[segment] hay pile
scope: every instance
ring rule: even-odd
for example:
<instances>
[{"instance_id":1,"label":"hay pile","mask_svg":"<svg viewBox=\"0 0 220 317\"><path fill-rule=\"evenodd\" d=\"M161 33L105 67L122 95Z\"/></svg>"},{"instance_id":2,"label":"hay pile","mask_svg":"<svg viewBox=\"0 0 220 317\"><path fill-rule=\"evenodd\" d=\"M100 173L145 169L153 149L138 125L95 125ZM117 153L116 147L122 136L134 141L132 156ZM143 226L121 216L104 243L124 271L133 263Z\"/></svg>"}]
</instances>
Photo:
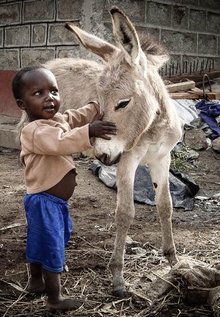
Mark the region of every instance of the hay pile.
<instances>
[{"instance_id":1,"label":"hay pile","mask_svg":"<svg viewBox=\"0 0 220 317\"><path fill-rule=\"evenodd\" d=\"M84 249L76 249L72 246L67 250L70 263L76 263L74 268L69 267L68 272L64 272L62 276L63 291L64 295L80 299L79 307L73 312L55 314L58 316L93 317L151 317L162 316L171 317L184 316L203 317L220 316L220 271L218 266L210 267L203 263L192 259L188 256L180 261L174 268L170 269L159 250L148 244L141 245L132 241L127 247L125 258L125 276L128 295L126 299L118 299L112 296L111 275L107 266L111 251L91 246L89 241L83 240ZM0 279L0 313L2 317L10 316L23 317L47 317L53 315L45 310L45 295L36 297L26 292L29 275L27 268L24 263L21 271L16 273L17 276L6 276Z\"/></svg>"}]
</instances>

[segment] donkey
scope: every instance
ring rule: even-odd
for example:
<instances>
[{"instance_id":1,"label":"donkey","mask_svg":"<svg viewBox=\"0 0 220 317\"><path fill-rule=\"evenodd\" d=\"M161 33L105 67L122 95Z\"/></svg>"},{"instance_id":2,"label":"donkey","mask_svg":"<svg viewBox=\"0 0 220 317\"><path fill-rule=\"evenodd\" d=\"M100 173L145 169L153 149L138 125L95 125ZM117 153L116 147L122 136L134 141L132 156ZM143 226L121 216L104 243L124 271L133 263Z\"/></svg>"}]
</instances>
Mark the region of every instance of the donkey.
<instances>
[{"instance_id":1,"label":"donkey","mask_svg":"<svg viewBox=\"0 0 220 317\"><path fill-rule=\"evenodd\" d=\"M73 107L72 103L82 105L93 99L98 101L104 113L103 119L115 122L118 130L116 136L111 136L111 140L94 139L94 154L105 165L117 164L117 191L116 224L117 228L114 248L109 264L113 277L113 290L116 295L124 297L126 293L123 275L124 255L127 233L135 214L133 191L135 172L139 164L148 165L155 191L157 209L160 219L162 235L162 246L163 252L171 267L178 261L172 231L172 203L169 188L169 178L170 152L181 137L181 124L162 79L157 71L167 59L166 55L162 54L158 45L149 40L145 44L145 54L142 49L139 37L134 26L127 16L118 8L114 6L110 12L112 18L113 32L116 44L114 45L84 31L69 22L65 26L76 35L84 47L101 57L104 62L100 63L69 58L58 59L45 64L56 76L65 108Z\"/></svg>"}]
</instances>

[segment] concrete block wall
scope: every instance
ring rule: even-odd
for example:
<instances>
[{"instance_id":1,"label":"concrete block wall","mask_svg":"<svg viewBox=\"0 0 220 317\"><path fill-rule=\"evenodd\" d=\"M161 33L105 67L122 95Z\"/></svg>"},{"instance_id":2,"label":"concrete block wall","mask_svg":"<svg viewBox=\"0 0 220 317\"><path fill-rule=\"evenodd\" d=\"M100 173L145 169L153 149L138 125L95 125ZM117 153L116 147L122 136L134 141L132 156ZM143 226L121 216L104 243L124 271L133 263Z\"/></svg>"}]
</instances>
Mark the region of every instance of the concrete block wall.
<instances>
[{"instance_id":1,"label":"concrete block wall","mask_svg":"<svg viewBox=\"0 0 220 317\"><path fill-rule=\"evenodd\" d=\"M108 11L112 5L117 5L125 11L140 32L150 32L155 36L158 42L164 44L168 49L171 55L171 63L176 63L176 67L185 67L198 68L220 69L220 0L124 0L118 1L112 0L0 0L0 70L16 70L26 65L42 63L48 60L58 57L84 57L88 54L79 44L73 34L64 28L65 21L70 21L77 23L86 30L111 42L111 23ZM164 68L164 74L169 70Z\"/></svg>"}]
</instances>

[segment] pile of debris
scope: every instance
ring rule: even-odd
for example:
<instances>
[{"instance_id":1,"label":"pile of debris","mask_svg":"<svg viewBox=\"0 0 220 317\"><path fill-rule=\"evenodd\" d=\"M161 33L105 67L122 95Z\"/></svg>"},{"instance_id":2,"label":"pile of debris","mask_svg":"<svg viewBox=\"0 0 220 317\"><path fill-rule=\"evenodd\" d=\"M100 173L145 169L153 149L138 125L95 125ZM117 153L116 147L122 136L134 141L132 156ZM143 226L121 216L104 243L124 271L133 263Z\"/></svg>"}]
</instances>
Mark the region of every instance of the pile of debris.
<instances>
[{"instance_id":1,"label":"pile of debris","mask_svg":"<svg viewBox=\"0 0 220 317\"><path fill-rule=\"evenodd\" d=\"M181 119L185 131L184 140L189 147L195 150L202 150L210 147L219 154L220 152L220 73L218 70L207 75L207 74L200 75L200 81L195 76L193 80L179 77L179 82L174 82L178 80L178 77L169 78L169 81L165 80L166 86L172 98ZM197 87L202 85L202 89ZM219 75L219 78L215 77ZM211 76L212 80L209 80Z\"/></svg>"},{"instance_id":2,"label":"pile of debris","mask_svg":"<svg viewBox=\"0 0 220 317\"><path fill-rule=\"evenodd\" d=\"M175 76L167 78L164 78L165 83L170 94L173 99L190 99L195 100L201 99L216 100L220 100L220 71L212 71L212 72L195 75L191 75L187 74L179 76Z\"/></svg>"}]
</instances>

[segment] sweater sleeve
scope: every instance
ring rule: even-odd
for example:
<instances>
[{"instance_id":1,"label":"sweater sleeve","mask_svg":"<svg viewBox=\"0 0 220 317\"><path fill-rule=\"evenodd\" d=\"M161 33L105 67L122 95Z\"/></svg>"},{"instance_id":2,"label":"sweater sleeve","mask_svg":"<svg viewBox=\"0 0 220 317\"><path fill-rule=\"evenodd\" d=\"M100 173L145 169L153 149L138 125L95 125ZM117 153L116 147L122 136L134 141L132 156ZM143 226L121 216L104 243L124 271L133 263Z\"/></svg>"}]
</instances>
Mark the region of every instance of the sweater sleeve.
<instances>
[{"instance_id":1,"label":"sweater sleeve","mask_svg":"<svg viewBox=\"0 0 220 317\"><path fill-rule=\"evenodd\" d=\"M80 127L96 120L100 120L102 118L103 114L98 103L96 102L90 102L90 103L86 105L83 107L76 109L70 109L65 111L63 115L65 120L68 122L71 128L72 129L76 127Z\"/></svg>"},{"instance_id":2,"label":"sweater sleeve","mask_svg":"<svg viewBox=\"0 0 220 317\"><path fill-rule=\"evenodd\" d=\"M81 127L72 129L72 130L65 132L59 127L45 124L37 125L30 125L23 129L21 135L21 140L22 146L25 152L29 152L42 155L69 155L81 152L87 150L92 147L90 142L89 135L89 129L88 124Z\"/></svg>"}]
</instances>

